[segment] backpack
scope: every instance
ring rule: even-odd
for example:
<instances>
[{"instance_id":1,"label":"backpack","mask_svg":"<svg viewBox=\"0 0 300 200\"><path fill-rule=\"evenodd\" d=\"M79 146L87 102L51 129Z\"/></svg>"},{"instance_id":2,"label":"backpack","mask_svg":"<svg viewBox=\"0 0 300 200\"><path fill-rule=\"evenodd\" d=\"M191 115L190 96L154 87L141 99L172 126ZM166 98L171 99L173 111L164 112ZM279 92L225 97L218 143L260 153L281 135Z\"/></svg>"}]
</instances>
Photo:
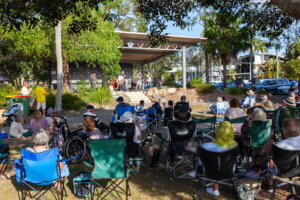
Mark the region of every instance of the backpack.
<instances>
[{"instance_id":1,"label":"backpack","mask_svg":"<svg viewBox=\"0 0 300 200\"><path fill-rule=\"evenodd\" d=\"M91 180L90 182L91 173L87 172L81 172L74 178L73 179L73 192L76 197L81 198L88 198L89 195L93 192L94 188L93 182Z\"/></svg>"}]
</instances>

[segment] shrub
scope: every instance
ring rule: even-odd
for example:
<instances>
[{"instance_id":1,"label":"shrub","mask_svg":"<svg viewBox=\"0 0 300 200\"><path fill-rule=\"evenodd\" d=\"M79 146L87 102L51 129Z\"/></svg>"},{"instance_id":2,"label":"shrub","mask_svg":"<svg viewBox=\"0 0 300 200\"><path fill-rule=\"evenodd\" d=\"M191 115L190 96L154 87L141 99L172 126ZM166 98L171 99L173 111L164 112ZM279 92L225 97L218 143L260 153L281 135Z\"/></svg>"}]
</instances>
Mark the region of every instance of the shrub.
<instances>
[{"instance_id":1,"label":"shrub","mask_svg":"<svg viewBox=\"0 0 300 200\"><path fill-rule=\"evenodd\" d=\"M226 91L225 89L226 94L233 95L240 95L247 94L245 93L249 90L247 88L243 88L234 87L230 88L226 88Z\"/></svg>"},{"instance_id":2,"label":"shrub","mask_svg":"<svg viewBox=\"0 0 300 200\"><path fill-rule=\"evenodd\" d=\"M112 93L108 87L99 87L95 89L91 89L89 93L89 99L88 97L89 103L93 103L101 105L108 105L113 99Z\"/></svg>"},{"instance_id":3,"label":"shrub","mask_svg":"<svg viewBox=\"0 0 300 200\"><path fill-rule=\"evenodd\" d=\"M196 91L199 93L205 93L203 94L213 93L217 89L214 85L206 83L203 83L196 85Z\"/></svg>"},{"instance_id":4,"label":"shrub","mask_svg":"<svg viewBox=\"0 0 300 200\"><path fill-rule=\"evenodd\" d=\"M188 84L188 87L195 88L196 88L197 85L202 84L202 82L203 82L201 77L195 77L197 78L193 78Z\"/></svg>"},{"instance_id":5,"label":"shrub","mask_svg":"<svg viewBox=\"0 0 300 200\"><path fill-rule=\"evenodd\" d=\"M10 95L16 95L20 94L20 91L19 91L15 89L10 85L4 85L0 87L0 107L2 107L6 106L6 101L5 96Z\"/></svg>"},{"instance_id":6,"label":"shrub","mask_svg":"<svg viewBox=\"0 0 300 200\"><path fill-rule=\"evenodd\" d=\"M81 100L79 96L68 92L66 92L62 94L62 106L63 110L79 110L83 108L86 104L85 102ZM56 91L49 92L46 96L47 107L55 107L56 93Z\"/></svg>"}]
</instances>

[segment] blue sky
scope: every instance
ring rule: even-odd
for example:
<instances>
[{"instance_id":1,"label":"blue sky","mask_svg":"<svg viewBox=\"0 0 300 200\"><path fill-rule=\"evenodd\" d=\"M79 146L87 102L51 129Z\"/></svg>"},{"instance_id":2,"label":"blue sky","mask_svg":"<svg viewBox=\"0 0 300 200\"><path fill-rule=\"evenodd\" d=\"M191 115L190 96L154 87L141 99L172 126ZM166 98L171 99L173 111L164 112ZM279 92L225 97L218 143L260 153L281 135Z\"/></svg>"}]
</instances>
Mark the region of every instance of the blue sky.
<instances>
[{"instance_id":1,"label":"blue sky","mask_svg":"<svg viewBox=\"0 0 300 200\"><path fill-rule=\"evenodd\" d=\"M176 35L185 36L200 37L203 29L202 25L198 24L195 24L192 28L188 29L186 29L182 30L181 28L177 27L174 26L172 22L168 22L167 24L168 28L163 32L166 33L170 35Z\"/></svg>"}]
</instances>

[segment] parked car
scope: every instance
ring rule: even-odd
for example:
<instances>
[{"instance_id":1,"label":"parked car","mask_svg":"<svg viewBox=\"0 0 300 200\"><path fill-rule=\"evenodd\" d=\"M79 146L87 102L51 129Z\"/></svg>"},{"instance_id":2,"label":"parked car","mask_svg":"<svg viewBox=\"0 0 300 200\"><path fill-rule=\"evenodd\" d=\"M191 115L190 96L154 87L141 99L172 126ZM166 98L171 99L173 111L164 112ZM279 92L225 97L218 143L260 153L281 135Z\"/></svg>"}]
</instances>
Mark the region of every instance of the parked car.
<instances>
[{"instance_id":1,"label":"parked car","mask_svg":"<svg viewBox=\"0 0 300 200\"><path fill-rule=\"evenodd\" d=\"M285 78L281 79L267 79L260 81L260 83L255 85L254 89L255 88L257 90L263 90L269 93L274 94L288 94L288 89L291 87L288 79L284 79Z\"/></svg>"}]
</instances>

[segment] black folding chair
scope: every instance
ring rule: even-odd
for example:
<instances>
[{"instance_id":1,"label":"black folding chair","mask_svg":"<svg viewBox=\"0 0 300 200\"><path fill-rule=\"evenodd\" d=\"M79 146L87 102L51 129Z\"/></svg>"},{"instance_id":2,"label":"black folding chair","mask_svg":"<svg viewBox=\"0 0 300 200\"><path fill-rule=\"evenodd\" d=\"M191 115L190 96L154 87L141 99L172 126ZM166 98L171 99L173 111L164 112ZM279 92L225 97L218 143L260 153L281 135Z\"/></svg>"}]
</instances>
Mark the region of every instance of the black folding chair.
<instances>
[{"instance_id":1,"label":"black folding chair","mask_svg":"<svg viewBox=\"0 0 300 200\"><path fill-rule=\"evenodd\" d=\"M194 139L194 136L196 124L194 121L190 121L186 122L177 120L173 120L168 122L169 136L169 143L167 146L167 161L166 166L168 172L173 172L173 175L178 178L182 178L191 177L186 174L180 176L176 176L176 169L189 170L193 170L193 159L190 158L196 156L196 147ZM170 165L175 159L178 160L172 168Z\"/></svg>"},{"instance_id":2,"label":"black folding chair","mask_svg":"<svg viewBox=\"0 0 300 200\"><path fill-rule=\"evenodd\" d=\"M276 169L276 174L270 174L270 170L268 166L268 178L271 178L273 181L273 188L272 199L274 199L275 195L276 189L281 187L285 185L291 185L292 189L292 194L288 197L295 197L296 199L300 199L300 193L297 194L296 191L295 187L300 187L300 182L299 184L300 178L299 179L300 173L300 150L297 151L281 149L277 145L273 145L272 148L271 158L274 162Z\"/></svg>"},{"instance_id":3,"label":"black folding chair","mask_svg":"<svg viewBox=\"0 0 300 200\"><path fill-rule=\"evenodd\" d=\"M123 123L121 122L113 123L114 122L110 123L111 135L113 139L125 139L126 141L126 146L125 153L128 166L132 171L135 175L139 172L139 170L142 160L143 162L143 157L141 151L141 147L139 144L135 143L134 142L135 128L135 124L133 123Z\"/></svg>"},{"instance_id":4,"label":"black folding chair","mask_svg":"<svg viewBox=\"0 0 300 200\"><path fill-rule=\"evenodd\" d=\"M202 164L202 168L196 168L197 176L199 183L202 182L202 187L200 191L200 199L204 199L203 198L204 189L207 183L212 183L226 185L234 188L237 195L237 189L234 181L239 178L239 173L237 173L237 170L234 170L234 166L238 160L240 151L238 147L222 152L215 152L209 151L200 146L198 150L198 154L196 163L198 163L198 159L200 159ZM196 199L198 198L198 194L196 191Z\"/></svg>"}]
</instances>

